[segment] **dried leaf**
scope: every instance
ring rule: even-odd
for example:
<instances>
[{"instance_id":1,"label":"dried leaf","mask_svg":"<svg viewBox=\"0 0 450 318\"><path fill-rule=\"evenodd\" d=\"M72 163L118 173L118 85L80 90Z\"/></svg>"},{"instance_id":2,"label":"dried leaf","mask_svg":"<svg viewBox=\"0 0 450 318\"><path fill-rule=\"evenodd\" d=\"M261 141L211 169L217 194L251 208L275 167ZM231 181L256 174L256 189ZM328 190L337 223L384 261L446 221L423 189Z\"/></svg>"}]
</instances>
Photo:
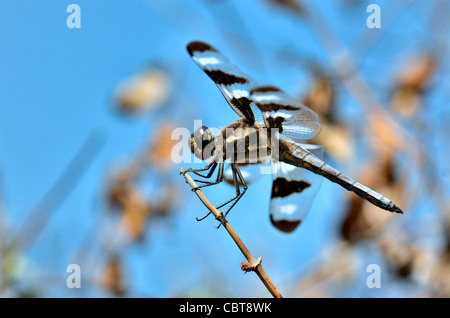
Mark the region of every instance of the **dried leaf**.
<instances>
[{"instance_id":1,"label":"dried leaf","mask_svg":"<svg viewBox=\"0 0 450 318\"><path fill-rule=\"evenodd\" d=\"M336 122L333 116L334 98L334 89L331 83L327 77L320 72L316 72L315 79L313 84L307 96L302 99L302 103L307 106L314 110L318 114L321 119L324 119L328 122Z\"/></svg>"},{"instance_id":2,"label":"dried leaf","mask_svg":"<svg viewBox=\"0 0 450 318\"><path fill-rule=\"evenodd\" d=\"M303 15L306 13L305 8L301 5L299 0L268 0L268 2L281 7L285 9L295 13L299 15Z\"/></svg>"},{"instance_id":3,"label":"dried leaf","mask_svg":"<svg viewBox=\"0 0 450 318\"><path fill-rule=\"evenodd\" d=\"M407 64L401 71L397 79L397 87L408 87L415 90L419 91L425 88L433 74L436 67L436 62L434 58L430 55L425 55L414 59Z\"/></svg>"},{"instance_id":4,"label":"dried leaf","mask_svg":"<svg viewBox=\"0 0 450 318\"><path fill-rule=\"evenodd\" d=\"M120 259L117 255L110 255L106 266L102 274L102 278L101 283L107 290L116 295L123 295L125 291L124 288L122 273L122 265Z\"/></svg>"},{"instance_id":5,"label":"dried leaf","mask_svg":"<svg viewBox=\"0 0 450 318\"><path fill-rule=\"evenodd\" d=\"M150 110L160 107L170 94L170 75L165 71L158 68L151 68L140 74L137 74L126 80L120 84L117 90L117 99L120 109L126 112L132 112Z\"/></svg>"},{"instance_id":6,"label":"dried leaf","mask_svg":"<svg viewBox=\"0 0 450 318\"><path fill-rule=\"evenodd\" d=\"M310 141L312 143L322 145L330 155L334 158L339 161L344 161L349 159L354 155L353 142L353 138L350 131L345 127L340 125L328 123L323 123L321 132L318 136Z\"/></svg>"},{"instance_id":7,"label":"dried leaf","mask_svg":"<svg viewBox=\"0 0 450 318\"><path fill-rule=\"evenodd\" d=\"M433 74L436 67L436 63L433 57L429 55L425 55L414 59L407 64L400 72L396 81L396 88L391 100L391 107L395 112L404 117L410 117L415 114L421 105L421 94L424 90L429 82Z\"/></svg>"},{"instance_id":8,"label":"dried leaf","mask_svg":"<svg viewBox=\"0 0 450 318\"><path fill-rule=\"evenodd\" d=\"M151 165L156 165L157 169L168 170L173 165L173 161L171 157L173 147L177 141L170 138L175 127L169 124L163 124L158 130L156 134L152 138L153 143L147 150L147 163Z\"/></svg>"}]
</instances>

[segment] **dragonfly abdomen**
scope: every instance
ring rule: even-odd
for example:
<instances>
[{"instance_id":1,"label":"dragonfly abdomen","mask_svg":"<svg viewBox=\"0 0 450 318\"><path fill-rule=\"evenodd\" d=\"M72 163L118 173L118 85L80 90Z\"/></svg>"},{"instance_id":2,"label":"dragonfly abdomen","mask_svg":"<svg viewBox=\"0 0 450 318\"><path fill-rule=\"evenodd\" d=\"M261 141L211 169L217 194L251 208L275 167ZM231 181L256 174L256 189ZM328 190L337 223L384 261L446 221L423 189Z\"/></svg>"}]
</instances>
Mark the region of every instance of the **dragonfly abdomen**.
<instances>
[{"instance_id":1,"label":"dragonfly abdomen","mask_svg":"<svg viewBox=\"0 0 450 318\"><path fill-rule=\"evenodd\" d=\"M330 166L306 150L299 146L285 141L280 141L280 151L279 160L291 164L295 166L304 168L324 177L348 190L353 192L362 198L379 207L390 212L403 213L403 211L390 200L379 193L367 187L347 176L338 170Z\"/></svg>"}]
</instances>

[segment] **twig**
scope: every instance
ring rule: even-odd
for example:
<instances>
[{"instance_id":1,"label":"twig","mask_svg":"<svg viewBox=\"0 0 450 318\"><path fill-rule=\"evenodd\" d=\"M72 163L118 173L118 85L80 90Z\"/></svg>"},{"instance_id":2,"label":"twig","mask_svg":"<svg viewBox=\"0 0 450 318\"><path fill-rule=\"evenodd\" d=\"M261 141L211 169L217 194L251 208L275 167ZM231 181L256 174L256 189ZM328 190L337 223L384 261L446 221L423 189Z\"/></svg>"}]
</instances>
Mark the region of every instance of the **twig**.
<instances>
[{"instance_id":1,"label":"twig","mask_svg":"<svg viewBox=\"0 0 450 318\"><path fill-rule=\"evenodd\" d=\"M261 257L257 260L254 258L242 241L231 226L228 221L223 218L223 213L217 210L209 201L199 188L197 190L197 185L184 169L181 169L181 172L184 176L187 182L195 192L201 201L216 218L216 219L220 220L223 227L227 230L229 234L237 245L246 258L248 262L245 267L245 272L251 271L255 272L272 295L276 298L282 298L282 296L271 281L265 272L261 265Z\"/></svg>"}]
</instances>

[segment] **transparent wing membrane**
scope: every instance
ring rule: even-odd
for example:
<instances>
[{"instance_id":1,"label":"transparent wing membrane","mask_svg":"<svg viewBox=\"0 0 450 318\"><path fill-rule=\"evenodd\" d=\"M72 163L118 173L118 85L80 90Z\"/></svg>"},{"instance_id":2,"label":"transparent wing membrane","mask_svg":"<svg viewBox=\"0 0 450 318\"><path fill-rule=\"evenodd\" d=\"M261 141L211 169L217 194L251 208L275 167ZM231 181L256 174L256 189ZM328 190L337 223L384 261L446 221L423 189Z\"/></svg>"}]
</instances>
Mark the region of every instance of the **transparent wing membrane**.
<instances>
[{"instance_id":1,"label":"transparent wing membrane","mask_svg":"<svg viewBox=\"0 0 450 318\"><path fill-rule=\"evenodd\" d=\"M270 211L270 219L273 225L278 229L284 232L291 232L299 226L307 214L312 204L313 200L319 189L323 178L312 172L286 163L273 160L272 163L273 175L272 173L273 181L271 194ZM302 145L321 159L323 155L323 147L312 145Z\"/></svg>"},{"instance_id":2,"label":"transparent wing membrane","mask_svg":"<svg viewBox=\"0 0 450 318\"><path fill-rule=\"evenodd\" d=\"M249 93L251 89L257 86L257 83L250 77L244 73L213 47L203 42L191 42L187 48L189 53L193 59L200 67L214 82L222 93L228 103L237 114L243 119L252 124L254 123L263 124L263 120L262 115L256 106L250 98Z\"/></svg>"},{"instance_id":3,"label":"transparent wing membrane","mask_svg":"<svg viewBox=\"0 0 450 318\"><path fill-rule=\"evenodd\" d=\"M292 97L275 87L271 86L265 86L256 88L251 91L251 97L263 114L264 120L267 126L275 127L280 129L281 134L297 140L308 140L317 136L321 130L321 125L318 116L315 112Z\"/></svg>"}]
</instances>

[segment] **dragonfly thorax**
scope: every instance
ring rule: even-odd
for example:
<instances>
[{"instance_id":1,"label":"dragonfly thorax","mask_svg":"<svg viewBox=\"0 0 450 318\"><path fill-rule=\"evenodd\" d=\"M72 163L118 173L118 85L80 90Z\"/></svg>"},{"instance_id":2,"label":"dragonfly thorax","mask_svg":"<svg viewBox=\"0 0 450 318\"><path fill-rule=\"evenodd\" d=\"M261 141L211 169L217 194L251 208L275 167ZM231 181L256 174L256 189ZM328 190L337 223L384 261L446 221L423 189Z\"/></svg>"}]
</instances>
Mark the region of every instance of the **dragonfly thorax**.
<instances>
[{"instance_id":1,"label":"dragonfly thorax","mask_svg":"<svg viewBox=\"0 0 450 318\"><path fill-rule=\"evenodd\" d=\"M265 162L271 154L270 139L270 130L268 130L264 127L259 125L251 125L243 121L238 121L223 129L221 135L215 137L216 151L218 152L217 156L225 161L226 160L240 164L255 164Z\"/></svg>"}]
</instances>

